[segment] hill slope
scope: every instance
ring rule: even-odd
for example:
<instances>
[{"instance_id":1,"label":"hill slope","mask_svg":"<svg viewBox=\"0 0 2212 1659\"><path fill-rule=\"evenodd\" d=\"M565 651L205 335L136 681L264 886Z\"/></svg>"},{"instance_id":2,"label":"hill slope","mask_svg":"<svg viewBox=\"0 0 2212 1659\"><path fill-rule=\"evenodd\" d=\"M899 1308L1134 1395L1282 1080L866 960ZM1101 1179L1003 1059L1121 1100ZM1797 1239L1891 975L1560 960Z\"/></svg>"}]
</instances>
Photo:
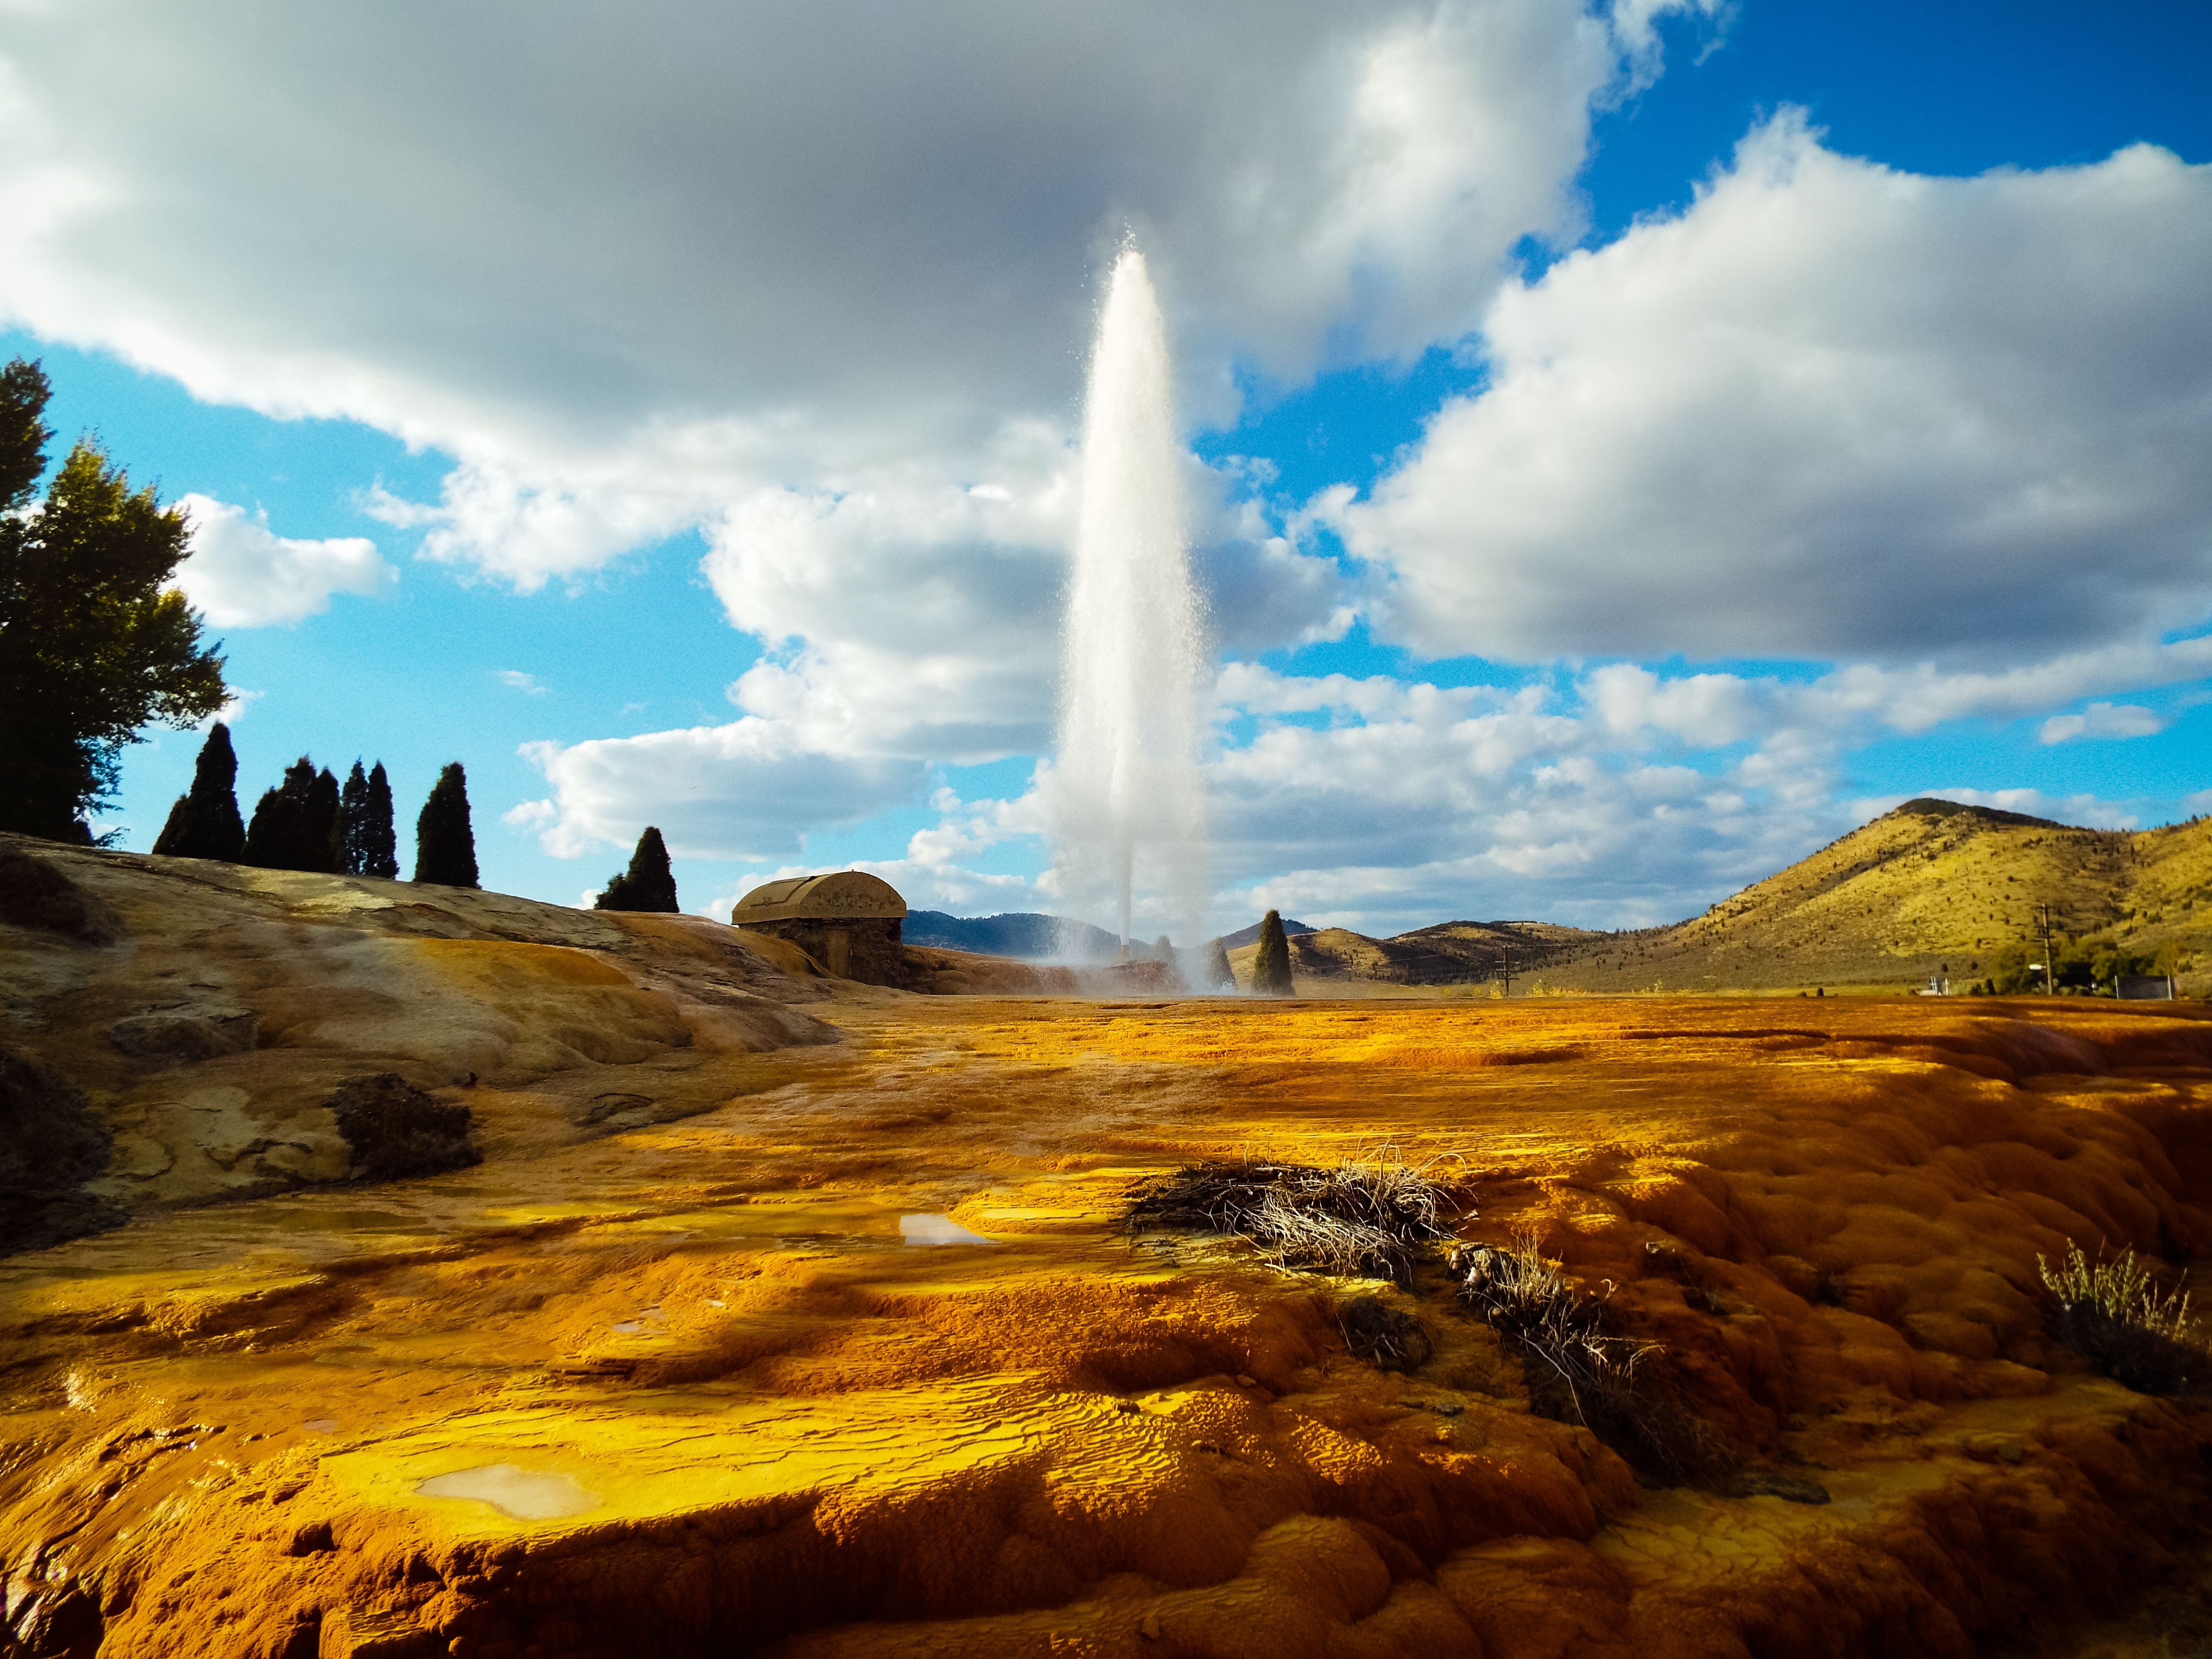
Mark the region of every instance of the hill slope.
<instances>
[{"instance_id":1,"label":"hill slope","mask_svg":"<svg viewBox=\"0 0 2212 1659\"><path fill-rule=\"evenodd\" d=\"M1905 989L1942 974L1959 981L1984 976L2006 946L2029 946L2039 958L2041 906L2048 905L2053 935L2104 939L2148 955L2171 943L2197 963L2183 974L2185 991L2201 988L2212 959L2212 820L2137 832L2084 829L2002 811L1925 799L1910 801L1695 917L1668 927L1607 936L1565 951L1542 969L1547 987L1595 990L1837 988Z\"/></svg>"},{"instance_id":2,"label":"hill slope","mask_svg":"<svg viewBox=\"0 0 2212 1659\"><path fill-rule=\"evenodd\" d=\"M1664 927L1607 934L1534 921L1451 921L1380 939L1328 928L1291 941L1294 974L1324 992L1328 985L1437 987L1493 980L1509 951L1516 989L1593 992L1843 989L1903 991L1948 976L1959 990L1992 974L2000 952L2022 948L2039 960L2041 908L2047 904L2054 939L2103 941L2148 957L2171 945L2184 995L2212 993L2212 818L2141 832L2090 830L1992 809L1923 798L1910 801L1693 918ZM1249 977L1251 947L1231 953L1241 981Z\"/></svg>"}]
</instances>

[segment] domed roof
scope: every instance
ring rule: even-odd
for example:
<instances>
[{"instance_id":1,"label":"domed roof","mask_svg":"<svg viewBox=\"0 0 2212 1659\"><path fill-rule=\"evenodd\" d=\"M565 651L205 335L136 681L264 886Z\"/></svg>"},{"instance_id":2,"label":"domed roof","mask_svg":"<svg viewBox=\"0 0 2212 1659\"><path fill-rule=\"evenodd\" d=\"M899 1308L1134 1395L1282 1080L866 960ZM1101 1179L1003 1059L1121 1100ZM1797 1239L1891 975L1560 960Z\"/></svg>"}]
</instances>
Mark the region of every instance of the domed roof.
<instances>
[{"instance_id":1,"label":"domed roof","mask_svg":"<svg viewBox=\"0 0 2212 1659\"><path fill-rule=\"evenodd\" d=\"M750 891L734 908L731 920L733 927L763 921L795 920L902 919L908 913L906 903L895 889L878 877L862 872L847 871L769 882Z\"/></svg>"}]
</instances>

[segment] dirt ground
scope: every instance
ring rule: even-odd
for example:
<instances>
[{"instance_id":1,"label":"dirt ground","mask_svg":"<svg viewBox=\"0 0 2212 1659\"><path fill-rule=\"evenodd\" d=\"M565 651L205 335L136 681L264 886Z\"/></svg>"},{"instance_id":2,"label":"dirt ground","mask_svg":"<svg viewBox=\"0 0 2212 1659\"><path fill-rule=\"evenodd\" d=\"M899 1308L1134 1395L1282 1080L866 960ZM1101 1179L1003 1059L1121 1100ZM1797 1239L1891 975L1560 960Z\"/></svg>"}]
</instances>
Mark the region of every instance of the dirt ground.
<instances>
[{"instance_id":1,"label":"dirt ground","mask_svg":"<svg viewBox=\"0 0 2212 1659\"><path fill-rule=\"evenodd\" d=\"M1099 1003L840 993L808 1008L846 1040L716 1060L724 1104L585 1142L507 1135L476 1168L386 1186L334 1185L141 1215L122 1229L0 1262L0 1542L12 1639L27 1654L568 1659L568 1656L1278 1656L2160 1655L2196 1651L2212 1418L2097 1378L2046 1336L2036 1263L2075 1242L2184 1261L2212 1249L2212 1018L2189 1006L1864 1000ZM1662 1344L1683 1395L1755 1479L1729 1492L1650 1486L1586 1428L1532 1413L1521 1361L1451 1301L1439 1267L1412 1291L1273 1271L1233 1242L1128 1234L1118 1218L1143 1183L1194 1158L1245 1152L1312 1163L1386 1148L1447 1184L1467 1241L1533 1236L1634 1331ZM1382 1372L1346 1352L1340 1310L1376 1294L1428 1327L1436 1355L1410 1376Z\"/></svg>"}]
</instances>

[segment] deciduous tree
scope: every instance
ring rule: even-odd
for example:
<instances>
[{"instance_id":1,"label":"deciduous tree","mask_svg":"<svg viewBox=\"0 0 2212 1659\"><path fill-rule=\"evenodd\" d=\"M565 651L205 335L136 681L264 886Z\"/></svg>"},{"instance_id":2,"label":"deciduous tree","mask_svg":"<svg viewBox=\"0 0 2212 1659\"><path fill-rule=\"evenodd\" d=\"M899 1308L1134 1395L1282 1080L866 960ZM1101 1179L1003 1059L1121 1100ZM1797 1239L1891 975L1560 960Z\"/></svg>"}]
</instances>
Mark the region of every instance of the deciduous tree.
<instances>
[{"instance_id":1,"label":"deciduous tree","mask_svg":"<svg viewBox=\"0 0 2212 1659\"><path fill-rule=\"evenodd\" d=\"M88 440L78 441L52 481L38 509L31 512L51 431L41 420L51 387L39 365L17 359L0 371L0 828L58 840L91 841L87 818L113 798L120 752L148 723L187 726L220 710L227 698L218 649L203 646L200 617L170 584L187 550L189 526L181 512L163 508L151 489L131 491L126 477Z\"/></svg>"}]
</instances>

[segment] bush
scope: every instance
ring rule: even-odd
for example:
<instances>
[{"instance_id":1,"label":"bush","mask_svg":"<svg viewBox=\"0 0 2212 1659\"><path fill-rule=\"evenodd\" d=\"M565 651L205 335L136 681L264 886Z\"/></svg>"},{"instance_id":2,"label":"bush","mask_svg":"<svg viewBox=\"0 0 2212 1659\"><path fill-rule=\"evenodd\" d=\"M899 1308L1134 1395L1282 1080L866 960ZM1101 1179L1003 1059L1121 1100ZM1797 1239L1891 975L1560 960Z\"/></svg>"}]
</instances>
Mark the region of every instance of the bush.
<instances>
[{"instance_id":1,"label":"bush","mask_svg":"<svg viewBox=\"0 0 2212 1659\"><path fill-rule=\"evenodd\" d=\"M2183 1291L2161 1291L2150 1266L2137 1261L2131 1249L2116 1261L2091 1263L2077 1244L2069 1241L2066 1260L2056 1269L2039 1254L2039 1273L2053 1299L2051 1329L2060 1341L2087 1359L2100 1373L2142 1394L2174 1395L2194 1391L2210 1367Z\"/></svg>"},{"instance_id":2,"label":"bush","mask_svg":"<svg viewBox=\"0 0 2212 1659\"><path fill-rule=\"evenodd\" d=\"M1330 1169L1243 1159L1213 1161L1186 1167L1141 1193L1125 1215L1125 1225L1242 1236L1251 1240L1262 1257L1279 1266L1341 1276L1385 1278L1410 1289L1418 1251L1450 1232L1441 1218L1448 1197L1440 1187L1384 1150L1368 1159L1349 1159Z\"/></svg>"},{"instance_id":3,"label":"bush","mask_svg":"<svg viewBox=\"0 0 2212 1659\"><path fill-rule=\"evenodd\" d=\"M1665 1372L1665 1352L1658 1343L1609 1330L1607 1297L1581 1295L1526 1233L1504 1248L1477 1246L1455 1251L1450 1264L1462 1300L1520 1353L1533 1409L1549 1418L1583 1425L1645 1476L1662 1483L1729 1484L1739 1474L1735 1457L1713 1431L1680 1404Z\"/></svg>"}]
</instances>

